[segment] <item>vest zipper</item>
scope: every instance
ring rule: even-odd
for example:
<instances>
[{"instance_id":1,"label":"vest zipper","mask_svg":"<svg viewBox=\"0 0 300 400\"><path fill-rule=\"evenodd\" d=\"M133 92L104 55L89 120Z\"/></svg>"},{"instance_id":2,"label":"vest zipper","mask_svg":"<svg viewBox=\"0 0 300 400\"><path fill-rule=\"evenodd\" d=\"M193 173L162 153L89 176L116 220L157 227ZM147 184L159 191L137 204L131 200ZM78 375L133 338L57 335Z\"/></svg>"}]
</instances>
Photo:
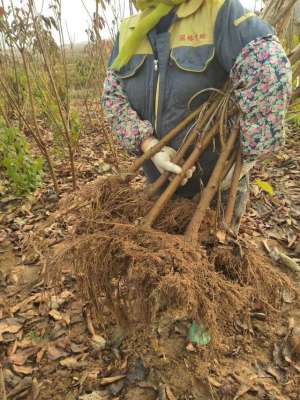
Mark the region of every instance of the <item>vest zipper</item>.
<instances>
[{"instance_id":1,"label":"vest zipper","mask_svg":"<svg viewBox=\"0 0 300 400\"><path fill-rule=\"evenodd\" d=\"M155 99L155 116L154 120L155 122L154 126L156 131L157 131L157 118L158 114L159 96L159 77L160 79L159 72L159 66L158 59L155 59L154 62L154 72L156 76L156 80Z\"/></svg>"}]
</instances>

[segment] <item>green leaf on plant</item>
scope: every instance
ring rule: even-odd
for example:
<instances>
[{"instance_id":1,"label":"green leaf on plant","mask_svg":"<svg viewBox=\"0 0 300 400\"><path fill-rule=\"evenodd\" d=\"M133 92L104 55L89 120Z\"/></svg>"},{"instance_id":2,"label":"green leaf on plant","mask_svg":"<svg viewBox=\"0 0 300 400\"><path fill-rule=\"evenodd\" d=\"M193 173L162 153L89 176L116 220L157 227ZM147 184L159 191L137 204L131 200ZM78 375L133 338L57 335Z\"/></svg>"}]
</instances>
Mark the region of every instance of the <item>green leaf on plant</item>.
<instances>
[{"instance_id":1,"label":"green leaf on plant","mask_svg":"<svg viewBox=\"0 0 300 400\"><path fill-rule=\"evenodd\" d=\"M0 172L6 177L13 192L18 195L26 195L36 190L39 185L41 184L43 175L43 161L33 155L30 145L24 133L20 131L18 127L7 127L4 121L0 117Z\"/></svg>"}]
</instances>

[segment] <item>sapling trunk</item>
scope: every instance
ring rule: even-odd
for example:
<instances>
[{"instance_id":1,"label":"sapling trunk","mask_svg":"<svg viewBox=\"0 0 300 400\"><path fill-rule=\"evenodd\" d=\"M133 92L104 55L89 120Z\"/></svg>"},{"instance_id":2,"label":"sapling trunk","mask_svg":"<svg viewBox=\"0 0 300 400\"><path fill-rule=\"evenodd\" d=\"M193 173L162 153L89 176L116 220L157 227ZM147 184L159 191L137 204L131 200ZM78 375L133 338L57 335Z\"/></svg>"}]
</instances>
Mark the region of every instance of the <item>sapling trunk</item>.
<instances>
[{"instance_id":1,"label":"sapling trunk","mask_svg":"<svg viewBox=\"0 0 300 400\"><path fill-rule=\"evenodd\" d=\"M218 123L212 127L205 137L200 138L196 143L192 152L182 167L182 172L174 177L166 189L161 195L143 221L145 226L151 227L165 206L169 201L179 187L185 177L188 170L195 166L196 163L203 152L208 146L216 135L218 131Z\"/></svg>"},{"instance_id":2,"label":"sapling trunk","mask_svg":"<svg viewBox=\"0 0 300 400\"><path fill-rule=\"evenodd\" d=\"M291 18L293 10L298 0L268 0L265 4L265 6L260 16L275 27L278 35L280 39L283 39L289 25Z\"/></svg>"},{"instance_id":3,"label":"sapling trunk","mask_svg":"<svg viewBox=\"0 0 300 400\"><path fill-rule=\"evenodd\" d=\"M236 203L236 199L238 191L241 172L242 170L242 164L241 151L239 150L237 155L235 167L229 192L228 202L226 208L224 220L226 227L230 227L231 226L234 210L235 205Z\"/></svg>"},{"instance_id":4,"label":"sapling trunk","mask_svg":"<svg viewBox=\"0 0 300 400\"><path fill-rule=\"evenodd\" d=\"M154 183L149 185L146 189L146 195L148 199L151 199L162 186L167 182L169 178L172 174L169 172L164 172ZM183 157L186 153L190 146L193 144L194 140L187 140L183 146L179 149L176 155L172 161L179 165L183 165ZM203 139L202 150L201 154L204 152L218 132L219 123L213 127ZM197 137L198 128L196 126L195 131Z\"/></svg>"},{"instance_id":5,"label":"sapling trunk","mask_svg":"<svg viewBox=\"0 0 300 400\"><path fill-rule=\"evenodd\" d=\"M76 189L76 175L74 159L74 155L73 146L68 119L64 114L64 107L61 100L53 74L50 61L49 61L42 37L41 36L36 21L36 17L32 0L28 2L29 8L32 18L37 40L39 45L44 62L47 73L48 74L55 97L62 123L64 128L63 131L65 137L68 150L71 167L73 189Z\"/></svg>"},{"instance_id":6,"label":"sapling trunk","mask_svg":"<svg viewBox=\"0 0 300 400\"><path fill-rule=\"evenodd\" d=\"M20 119L24 124L33 138L42 155L45 159L48 166L55 190L58 193L59 190L55 172L53 166L52 160L50 156L45 143L40 135L38 125L33 128L20 109L18 104L16 103L7 86L0 76L0 84L12 105L16 111Z\"/></svg>"},{"instance_id":7,"label":"sapling trunk","mask_svg":"<svg viewBox=\"0 0 300 400\"><path fill-rule=\"evenodd\" d=\"M28 68L27 60L24 48L20 51L22 59L27 83L29 99L32 115L35 131L33 135L46 160L54 186L56 192L58 193L59 190L55 172L53 166L52 161L46 146L43 141L40 134L40 129L37 120L35 106L32 89L31 81ZM30 130L32 133L32 128ZM21 111L21 115L23 115L22 113Z\"/></svg>"},{"instance_id":8,"label":"sapling trunk","mask_svg":"<svg viewBox=\"0 0 300 400\"><path fill-rule=\"evenodd\" d=\"M167 134L154 146L137 159L135 161L129 170L129 173L134 173L138 171L140 167L144 164L145 161L150 159L172 140L181 133L184 128L190 123L197 118L200 112L203 105L199 107L181 122ZM213 103L212 108L216 106Z\"/></svg>"},{"instance_id":9,"label":"sapling trunk","mask_svg":"<svg viewBox=\"0 0 300 400\"><path fill-rule=\"evenodd\" d=\"M198 121L195 126L189 134L177 152L172 162L181 166L184 162L184 157L192 144L194 143L198 135L200 134L204 135L205 131L200 131L205 128L205 126L218 110L218 104L211 103L213 104L210 107L205 113L201 119L202 115L199 116ZM166 170L165 172L161 174L159 178L153 183L147 186L146 191L146 195L148 199L151 199L160 189L168 180L172 174ZM204 151L207 146L204 145ZM211 140L207 143L209 144Z\"/></svg>"},{"instance_id":10,"label":"sapling trunk","mask_svg":"<svg viewBox=\"0 0 300 400\"><path fill-rule=\"evenodd\" d=\"M227 160L230 156L235 144L239 134L239 123L233 130L220 155L214 170L211 176L207 185L202 193L201 199L198 205L195 213L187 228L185 233L185 237L190 241L197 242L198 238L198 233L201 225L209 207L218 189L223 173Z\"/></svg>"},{"instance_id":11,"label":"sapling trunk","mask_svg":"<svg viewBox=\"0 0 300 400\"><path fill-rule=\"evenodd\" d=\"M8 117L4 108L4 107L1 106L1 103L0 105L0 115L2 115L6 124L7 127L10 127L11 125Z\"/></svg>"},{"instance_id":12,"label":"sapling trunk","mask_svg":"<svg viewBox=\"0 0 300 400\"><path fill-rule=\"evenodd\" d=\"M114 164L118 172L120 172L120 168L119 161L118 152L115 143L114 139L110 133L110 129L106 120L105 117L102 107L100 103L101 102L97 103L97 111L99 115L102 122L101 129L103 135L109 147L109 148L114 160Z\"/></svg>"},{"instance_id":13,"label":"sapling trunk","mask_svg":"<svg viewBox=\"0 0 300 400\"><path fill-rule=\"evenodd\" d=\"M299 44L290 52L289 57L291 64L296 64L294 63L299 62L300 58L300 44Z\"/></svg>"}]
</instances>

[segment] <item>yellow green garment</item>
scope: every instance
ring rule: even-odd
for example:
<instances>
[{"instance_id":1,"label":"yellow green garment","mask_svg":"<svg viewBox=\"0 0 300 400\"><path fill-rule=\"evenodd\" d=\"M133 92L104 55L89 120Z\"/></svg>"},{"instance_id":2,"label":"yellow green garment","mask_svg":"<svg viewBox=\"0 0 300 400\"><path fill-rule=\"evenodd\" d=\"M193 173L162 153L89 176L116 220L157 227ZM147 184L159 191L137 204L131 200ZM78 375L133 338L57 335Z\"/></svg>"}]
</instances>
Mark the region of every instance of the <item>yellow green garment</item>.
<instances>
[{"instance_id":1,"label":"yellow green garment","mask_svg":"<svg viewBox=\"0 0 300 400\"><path fill-rule=\"evenodd\" d=\"M146 36L159 22L161 18L169 14L173 8L181 4L186 2L186 0L136 0L135 4L138 9L145 12L141 17L135 29L130 36L128 40L120 50L119 54L112 66L113 69L118 71L125 65L126 65L135 53L138 47L141 42ZM203 0L197 0L200 4Z\"/></svg>"}]
</instances>

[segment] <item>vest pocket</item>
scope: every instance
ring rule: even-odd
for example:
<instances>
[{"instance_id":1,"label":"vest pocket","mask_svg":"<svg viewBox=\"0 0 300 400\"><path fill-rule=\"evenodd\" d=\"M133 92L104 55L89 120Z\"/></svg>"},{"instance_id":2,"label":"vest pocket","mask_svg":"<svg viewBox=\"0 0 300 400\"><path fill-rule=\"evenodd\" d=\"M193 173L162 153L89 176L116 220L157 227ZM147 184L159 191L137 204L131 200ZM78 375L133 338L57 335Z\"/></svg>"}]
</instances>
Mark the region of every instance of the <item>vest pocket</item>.
<instances>
[{"instance_id":1,"label":"vest pocket","mask_svg":"<svg viewBox=\"0 0 300 400\"><path fill-rule=\"evenodd\" d=\"M217 83L219 78L220 72L219 65L215 56L215 48L213 44L211 45L204 45L196 47L190 46L185 46L171 49L171 54L170 56L172 61L173 79L178 83L173 86L175 100L177 103L177 107L184 107L187 111L193 110L206 100L207 100L211 92L204 89L219 86Z\"/></svg>"},{"instance_id":2,"label":"vest pocket","mask_svg":"<svg viewBox=\"0 0 300 400\"><path fill-rule=\"evenodd\" d=\"M117 76L121 79L122 84L132 109L136 111L139 116L142 120L147 120L152 121L153 95L153 56L145 55L135 55L121 70L116 72Z\"/></svg>"},{"instance_id":3,"label":"vest pocket","mask_svg":"<svg viewBox=\"0 0 300 400\"><path fill-rule=\"evenodd\" d=\"M131 58L131 59L127 64L120 69L120 71L116 71L116 75L120 78L125 79L134 76L139 69L144 63L146 58L146 55L136 55Z\"/></svg>"},{"instance_id":4,"label":"vest pocket","mask_svg":"<svg viewBox=\"0 0 300 400\"><path fill-rule=\"evenodd\" d=\"M176 63L177 67L185 71L192 72L204 72L209 64L213 59L215 54L215 50L214 45L204 45L199 47L185 46L172 49L171 54L171 59Z\"/></svg>"}]
</instances>

